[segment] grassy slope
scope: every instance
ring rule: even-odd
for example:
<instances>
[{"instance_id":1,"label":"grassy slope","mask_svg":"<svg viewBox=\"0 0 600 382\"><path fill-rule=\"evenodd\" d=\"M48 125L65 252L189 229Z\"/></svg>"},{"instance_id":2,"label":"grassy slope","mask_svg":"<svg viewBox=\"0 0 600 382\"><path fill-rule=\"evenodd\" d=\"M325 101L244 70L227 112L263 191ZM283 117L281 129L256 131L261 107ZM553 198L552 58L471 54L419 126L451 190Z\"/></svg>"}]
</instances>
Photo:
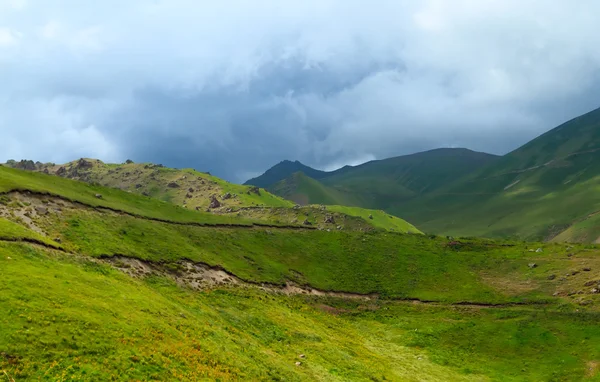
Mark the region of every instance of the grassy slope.
<instances>
[{"instance_id":1,"label":"grassy slope","mask_svg":"<svg viewBox=\"0 0 600 382\"><path fill-rule=\"evenodd\" d=\"M301 205L314 204L337 205L354 205L358 202L353 196L324 185L320 182L308 176L301 172L298 172L291 175L290 177L268 187L268 190L276 194Z\"/></svg>"},{"instance_id":2,"label":"grassy slope","mask_svg":"<svg viewBox=\"0 0 600 382\"><path fill-rule=\"evenodd\" d=\"M0 172L0 192L10 189L18 184L37 190L43 190L47 182L53 193L70 198L70 195L79 195L77 200L88 204L106 206L138 214L161 209L160 214L152 217L169 216L168 220L187 221L197 221L199 215L188 210L204 210L209 206L211 196L216 195L222 206L211 210L212 214L201 214L201 222L230 223L240 222L244 223L265 221L270 224L300 224L305 218L302 211L289 209L284 215L281 209L293 207L293 203L263 190L255 191L249 186L233 184L213 176L190 169L179 170L147 164L128 163L119 165L105 163L92 159L84 159L88 166L81 166L81 160L62 165L40 165L36 171L47 171L53 175L62 167L66 171L60 176L92 183L92 188L79 183L55 181L43 175L32 175L5 167ZM404 228L412 226L399 218L388 224L383 224L364 219L358 224L346 225L346 228L365 229L372 227L407 232ZM349 209L345 212L350 216L363 217L368 216L368 212L357 209ZM146 198L136 198L132 193L139 194L144 193L169 204ZM321 219L312 222L315 228L329 228ZM96 192L103 194L103 200L99 202L95 196ZM132 208L132 204L138 203L142 200L146 201L137 208ZM222 196L227 193L232 194L231 198L223 199ZM168 183L176 183L178 187L168 187ZM309 215L321 215L315 209ZM93 186L99 183L105 187ZM256 207L245 211L240 209ZM120 192L114 189L126 191Z\"/></svg>"},{"instance_id":3,"label":"grassy slope","mask_svg":"<svg viewBox=\"0 0 600 382\"><path fill-rule=\"evenodd\" d=\"M556 236L561 238L591 241L597 240L597 227L591 220L582 225L578 223L600 209L600 199L597 195L600 188L600 163L598 156L600 145L600 109L566 123L543 135L481 170L415 203L398 204L390 212L402 212L405 217L426 231L459 235L510 236L518 238L540 240L551 239L577 222L579 233L575 236L567 234Z\"/></svg>"},{"instance_id":4,"label":"grassy slope","mask_svg":"<svg viewBox=\"0 0 600 382\"><path fill-rule=\"evenodd\" d=\"M399 202L408 200L433 191L478 168L495 160L496 156L463 149L439 149L415 154L373 161L355 167L347 166L339 170L327 173L319 172L314 176L311 183L307 180L300 181L292 174L297 171L302 171L311 178L305 167L277 165L255 180L259 184L266 184L268 180L273 182L268 188L277 194L293 200L301 200L312 203L351 205L369 208L386 209Z\"/></svg>"},{"instance_id":5,"label":"grassy slope","mask_svg":"<svg viewBox=\"0 0 600 382\"><path fill-rule=\"evenodd\" d=\"M395 203L429 193L475 170L488 163L496 161L497 157L489 154L477 152L465 149L437 149L415 154L368 162L323 179L324 184L346 192L356 194L363 199L361 206L382 209L387 209Z\"/></svg>"},{"instance_id":6,"label":"grassy slope","mask_svg":"<svg viewBox=\"0 0 600 382\"><path fill-rule=\"evenodd\" d=\"M65 207L58 213L53 212L34 218L34 223L51 237L60 239L62 246L67 250L97 257L102 256L123 255L159 262L174 262L185 259L221 266L230 272L246 280L282 284L289 280L326 290L366 293L376 292L385 296L457 302L464 301L490 302L531 301L547 301L557 289L568 291L597 273L586 273L568 282L547 280L548 276L565 266L596 266L595 252L582 246L577 249L578 262L569 261L565 254L576 251L564 245L556 244L544 246L544 254L532 252L524 245L507 246L492 242L477 240L466 240L452 245L447 239L385 232L317 231L297 231L286 229L251 229L204 227L165 223L112 213ZM527 288L508 288L495 280L508 279L516 285L527 282ZM526 265L534 261L540 265L533 271ZM577 295L573 299L588 298Z\"/></svg>"},{"instance_id":7,"label":"grassy slope","mask_svg":"<svg viewBox=\"0 0 600 382\"><path fill-rule=\"evenodd\" d=\"M216 289L198 293L179 288L166 279L154 277L143 280L132 279L104 265L79 257L33 248L29 245L0 243L0 326L0 369L8 379L163 380L169 379L274 380L405 380L409 381L516 380L599 380L597 365L600 358L600 334L597 329L598 312L585 307L573 308L568 305L539 309L534 307L489 309L376 301L370 303L303 297L285 297L249 290ZM439 281L424 269L413 265L406 270ZM540 261L540 268L557 263L553 255L539 255L548 259ZM504 261L494 267L504 269L497 274L509 275L511 266ZM472 269L485 256L475 256L468 267ZM365 268L360 274L369 273L373 269ZM548 245L547 250L561 248ZM300 359L302 366L293 365Z\"/></svg>"},{"instance_id":8,"label":"grassy slope","mask_svg":"<svg viewBox=\"0 0 600 382\"><path fill-rule=\"evenodd\" d=\"M132 279L104 265L76 258L70 258L21 245L0 243L0 308L2 312L0 338L0 368L2 378L66 380L270 380L379 380L383 378L415 380L415 372L421 379L438 380L450 376L455 380L468 380L470 376L462 376L455 370L425 361L416 367L411 363L421 351L387 343L358 325L336 316L321 312L304 299L261 294L257 292L219 290L196 293L180 289L165 279L153 278L142 281ZM298 354L306 354L306 359L299 359ZM295 361L303 361L301 366L295 366Z\"/></svg>"},{"instance_id":9,"label":"grassy slope","mask_svg":"<svg viewBox=\"0 0 600 382\"><path fill-rule=\"evenodd\" d=\"M421 233L421 231L406 221L395 216L390 215L383 211L379 210L373 210L356 207L352 207L336 205L327 206L328 210L346 214L348 215L360 217L365 220L368 221L375 227L390 231L405 233Z\"/></svg>"},{"instance_id":10,"label":"grassy slope","mask_svg":"<svg viewBox=\"0 0 600 382\"><path fill-rule=\"evenodd\" d=\"M191 222L203 224L244 224L249 225L253 222L228 216L224 216L189 210L175 205L154 199L133 194L117 189L97 186L40 173L18 170L0 166L0 193L6 193L12 191L30 191L58 195L69 200L82 203L94 207L103 207L117 210L132 214L150 218L181 222ZM97 194L101 195L101 198L96 198Z\"/></svg>"},{"instance_id":11,"label":"grassy slope","mask_svg":"<svg viewBox=\"0 0 600 382\"><path fill-rule=\"evenodd\" d=\"M175 169L144 163L106 164L96 159L84 159L91 167L81 166L81 160L61 165L39 167L40 172L46 169L52 174L56 174L61 167L66 170L61 176L120 189L140 194L145 193L154 198L179 205L185 205L192 210L198 207L204 209L209 207L211 195L216 195L225 207L258 205L278 207L293 206L290 202L262 190L257 193L251 191L251 187L230 183L209 174L196 171L192 169ZM220 198L227 193L236 196L226 200ZM174 183L178 187L169 187L168 183Z\"/></svg>"},{"instance_id":12,"label":"grassy slope","mask_svg":"<svg viewBox=\"0 0 600 382\"><path fill-rule=\"evenodd\" d=\"M293 174L298 172L302 172L312 179L319 179L328 176L329 172L314 169L303 164L298 161L291 162L293 161L284 160L268 170L260 176L249 180L243 184L258 186L267 188L287 178Z\"/></svg>"}]
</instances>

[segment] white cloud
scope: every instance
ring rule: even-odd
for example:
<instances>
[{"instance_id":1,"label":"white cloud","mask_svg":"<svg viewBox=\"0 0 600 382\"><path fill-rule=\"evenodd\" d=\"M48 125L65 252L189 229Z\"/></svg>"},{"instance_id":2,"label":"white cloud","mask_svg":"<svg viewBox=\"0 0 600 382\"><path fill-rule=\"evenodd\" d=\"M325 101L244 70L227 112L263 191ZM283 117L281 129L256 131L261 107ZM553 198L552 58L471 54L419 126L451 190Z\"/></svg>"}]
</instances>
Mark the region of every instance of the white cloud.
<instances>
[{"instance_id":1,"label":"white cloud","mask_svg":"<svg viewBox=\"0 0 600 382\"><path fill-rule=\"evenodd\" d=\"M0 27L0 47L5 46L5 47L9 46L13 46L18 44L22 34L14 30L4 27Z\"/></svg>"},{"instance_id":2,"label":"white cloud","mask_svg":"<svg viewBox=\"0 0 600 382\"><path fill-rule=\"evenodd\" d=\"M323 168L378 157L443 146L463 146L501 153L571 117L594 107L600 91L600 26L594 16L600 12L598 1L440 0L409 1L315 0L281 2L275 0L204 2L189 0L123 1L109 0L93 4L68 0L16 2L0 0L0 46L19 46L0 57L0 69L6 78L0 89L0 104L10 111L10 125L0 125L3 135L11 144L2 148L41 160L55 156L58 147L65 160L77 155L116 157L135 153L147 159L174 165L192 165L230 177L259 171L283 158L298 159ZM20 130L40 131L45 138L34 144ZM77 143L96 140L100 142L98 150L92 145L77 147ZM74 107L66 107L66 100L77 100ZM54 105L56 113L48 113L48 105Z\"/></svg>"}]
</instances>

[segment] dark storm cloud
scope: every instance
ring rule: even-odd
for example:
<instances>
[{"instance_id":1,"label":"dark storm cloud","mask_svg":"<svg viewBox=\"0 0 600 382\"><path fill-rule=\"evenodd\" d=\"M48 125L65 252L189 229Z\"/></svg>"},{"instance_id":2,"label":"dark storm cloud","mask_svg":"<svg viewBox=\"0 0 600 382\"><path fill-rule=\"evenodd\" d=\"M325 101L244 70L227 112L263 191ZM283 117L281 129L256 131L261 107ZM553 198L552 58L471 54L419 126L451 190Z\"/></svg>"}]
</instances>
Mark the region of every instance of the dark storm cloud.
<instances>
[{"instance_id":1,"label":"dark storm cloud","mask_svg":"<svg viewBox=\"0 0 600 382\"><path fill-rule=\"evenodd\" d=\"M192 167L236 181L243 181L283 159L298 159L310 165L328 169L372 159L398 155L439 147L464 147L501 154L511 150L557 124L600 105L600 30L594 16L600 8L597 2L540 1L380 1L372 2L335 0L292 2L260 1L195 2L190 0L105 2L92 6L73 1L0 0L0 131L4 138L0 143L1 160L26 158L59 162L82 156L98 157L106 161L145 160L177 167Z\"/></svg>"}]
</instances>

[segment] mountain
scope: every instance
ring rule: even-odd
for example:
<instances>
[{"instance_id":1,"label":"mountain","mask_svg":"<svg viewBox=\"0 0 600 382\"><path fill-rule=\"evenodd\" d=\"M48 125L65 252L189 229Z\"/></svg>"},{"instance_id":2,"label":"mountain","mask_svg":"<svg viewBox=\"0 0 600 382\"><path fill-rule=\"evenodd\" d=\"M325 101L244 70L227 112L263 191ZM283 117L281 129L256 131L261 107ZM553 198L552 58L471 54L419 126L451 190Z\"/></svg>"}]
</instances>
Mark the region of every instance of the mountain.
<instances>
[{"instance_id":1,"label":"mountain","mask_svg":"<svg viewBox=\"0 0 600 382\"><path fill-rule=\"evenodd\" d=\"M361 230L384 229L407 233L421 233L417 228L400 218L377 211L362 209L335 210L327 207L313 206L294 207L293 203L257 187L232 184L209 174L189 169L175 169L149 163L135 163L131 161L120 164L108 164L96 159L81 159L60 165L50 163L46 164L29 160L10 161L7 166L19 169L39 172L117 189L150 197L181 206L186 209L209 212L214 215L227 216L279 225L305 225L320 229Z\"/></svg>"},{"instance_id":2,"label":"mountain","mask_svg":"<svg viewBox=\"0 0 600 382\"><path fill-rule=\"evenodd\" d=\"M600 250L590 245L461 239L377 231L318 230L294 226L266 226L234 216L225 216L194 210L127 191L36 172L0 167L0 372L5 380L291 380L298 381L449 380L456 381L509 380L597 380L600 336L596 326L600 307L598 278Z\"/></svg>"},{"instance_id":3,"label":"mountain","mask_svg":"<svg viewBox=\"0 0 600 382\"><path fill-rule=\"evenodd\" d=\"M268 170L260 176L249 180L244 183L246 185L251 185L265 188L285 179L295 173L301 172L313 179L320 179L327 176L330 173L323 171L317 170L305 165L298 161L294 161L284 160Z\"/></svg>"},{"instance_id":4,"label":"mountain","mask_svg":"<svg viewBox=\"0 0 600 382\"><path fill-rule=\"evenodd\" d=\"M419 200L395 206L388 211L395 214L400 212L428 232L462 235L501 237L512 237L539 240L596 241L600 236L600 226L596 223L597 213L600 209L600 197L597 191L600 186L600 108L558 126L503 157L459 180L441 188Z\"/></svg>"},{"instance_id":5,"label":"mountain","mask_svg":"<svg viewBox=\"0 0 600 382\"><path fill-rule=\"evenodd\" d=\"M260 182L255 183L251 179L247 184L261 184L275 194L305 204L338 204L380 209L389 209L397 203L415 198L433 191L499 158L494 155L458 148L444 148L404 156L372 161L356 166L346 166L333 172L324 172L312 169L297 162L285 161L267 171L263 176L254 179ZM300 171L313 181L298 178L293 170ZM266 183L275 180L271 185Z\"/></svg>"}]
</instances>

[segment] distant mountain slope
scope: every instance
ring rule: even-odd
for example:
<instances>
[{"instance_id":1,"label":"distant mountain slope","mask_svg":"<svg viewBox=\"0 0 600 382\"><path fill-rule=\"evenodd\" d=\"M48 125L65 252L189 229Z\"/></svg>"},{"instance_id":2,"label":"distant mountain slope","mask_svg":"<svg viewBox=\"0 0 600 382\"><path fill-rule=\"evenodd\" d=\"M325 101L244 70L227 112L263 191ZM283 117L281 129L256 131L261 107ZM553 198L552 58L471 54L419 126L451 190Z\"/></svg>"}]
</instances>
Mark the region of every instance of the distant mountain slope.
<instances>
[{"instance_id":1,"label":"distant mountain slope","mask_svg":"<svg viewBox=\"0 0 600 382\"><path fill-rule=\"evenodd\" d=\"M315 204L338 205L357 205L358 201L350 195L328 186L308 176L302 172L298 172L293 174L289 177L270 186L268 190L276 194L301 205Z\"/></svg>"},{"instance_id":2,"label":"distant mountain slope","mask_svg":"<svg viewBox=\"0 0 600 382\"><path fill-rule=\"evenodd\" d=\"M598 237L598 226L585 220L593 218L600 207L600 108L565 123L535 139L491 164L413 203L400 203L389 210L393 213L402 211L403 215L427 231L460 235L509 236L530 239L558 239L584 241L595 241ZM578 228L569 229L574 223Z\"/></svg>"},{"instance_id":3,"label":"distant mountain slope","mask_svg":"<svg viewBox=\"0 0 600 382\"><path fill-rule=\"evenodd\" d=\"M264 186L275 194L297 202L348 205L380 209L387 209L396 204L433 191L497 159L494 155L458 148L444 148L414 154L373 161L357 166L347 166L333 172L325 172L313 169L298 162L285 161L275 166L260 177L246 183L260 185L277 178L277 182ZM310 180L292 175L301 170ZM293 173L286 172L297 170Z\"/></svg>"},{"instance_id":4,"label":"distant mountain slope","mask_svg":"<svg viewBox=\"0 0 600 382\"><path fill-rule=\"evenodd\" d=\"M244 183L246 185L251 185L266 188L289 177L294 173L301 172L313 179L319 179L328 176L328 172L317 170L305 165L298 161L294 161L284 160L268 170L260 176L249 180Z\"/></svg>"}]
</instances>

